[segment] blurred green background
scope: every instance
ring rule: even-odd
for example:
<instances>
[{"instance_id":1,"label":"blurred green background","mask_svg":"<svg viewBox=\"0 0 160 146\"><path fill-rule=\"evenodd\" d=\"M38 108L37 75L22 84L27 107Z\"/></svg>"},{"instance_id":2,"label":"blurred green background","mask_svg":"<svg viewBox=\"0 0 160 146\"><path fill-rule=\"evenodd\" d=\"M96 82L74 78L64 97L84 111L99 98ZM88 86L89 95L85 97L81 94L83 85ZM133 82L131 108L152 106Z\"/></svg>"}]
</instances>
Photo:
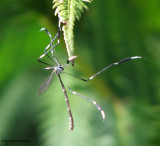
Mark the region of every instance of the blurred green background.
<instances>
[{"instance_id":1,"label":"blurred green background","mask_svg":"<svg viewBox=\"0 0 160 146\"><path fill-rule=\"evenodd\" d=\"M47 66L37 62L37 58L42 54L44 49L49 42L49 38L45 32L38 32L43 27L47 28L54 36L57 32L57 17L54 16L54 11L52 8L52 1L32 0L9 0L0 2L0 69L0 140L30 140L30 143L9 143L1 142L0 145L12 145L21 146L25 145L36 146L130 146L156 146L160 145L160 104L160 39L160 0L95 0L89 5L89 11L84 12L80 21L76 23L74 31L75 37L75 55L79 56L76 60L74 69L71 65L65 71L85 78L89 77L98 71L110 64L126 57L139 55L144 57L144 59L131 61L112 68L98 76L93 80L87 83L66 75L62 75L63 80L67 80L72 90L74 90L87 97L96 100L106 113L106 118L103 122L99 112L91 103L79 97L68 92L68 94L76 128L71 132L68 128L68 115L63 93L59 82L56 75L50 88L43 96L39 97L35 96L38 89L41 84L50 73L41 69ZM62 64L66 64L67 55L65 45L61 34L61 43L56 49L58 57Z\"/></svg>"}]
</instances>

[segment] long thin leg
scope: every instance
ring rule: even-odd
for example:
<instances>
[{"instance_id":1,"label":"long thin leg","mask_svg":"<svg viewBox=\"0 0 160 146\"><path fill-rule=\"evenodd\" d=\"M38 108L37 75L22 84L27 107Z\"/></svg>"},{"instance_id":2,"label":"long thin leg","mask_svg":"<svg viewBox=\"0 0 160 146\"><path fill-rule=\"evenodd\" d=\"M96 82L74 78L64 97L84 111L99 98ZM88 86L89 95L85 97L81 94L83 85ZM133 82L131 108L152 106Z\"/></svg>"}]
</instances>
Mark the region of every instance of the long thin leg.
<instances>
[{"instance_id":1,"label":"long thin leg","mask_svg":"<svg viewBox=\"0 0 160 146\"><path fill-rule=\"evenodd\" d=\"M59 74L57 74L57 75L59 79L64 93L65 97L66 104L67 106L67 110L69 114L69 129L72 130L73 130L74 126L73 116L72 115L70 106L68 96L64 85Z\"/></svg>"},{"instance_id":2,"label":"long thin leg","mask_svg":"<svg viewBox=\"0 0 160 146\"><path fill-rule=\"evenodd\" d=\"M44 51L45 53L47 49L51 46L52 46L52 45L54 41L57 37L59 38L60 33L59 35L60 32L58 30L58 32L52 40L52 36L49 31L45 28L41 28L40 32L41 31L43 31L43 30L47 33L50 38L51 41L47 46ZM59 44L59 40L58 38L58 42ZM54 49L54 48L53 47L53 49Z\"/></svg>"},{"instance_id":3,"label":"long thin leg","mask_svg":"<svg viewBox=\"0 0 160 146\"><path fill-rule=\"evenodd\" d=\"M38 62L51 66L53 66L43 61L41 61L38 57Z\"/></svg>"},{"instance_id":4,"label":"long thin leg","mask_svg":"<svg viewBox=\"0 0 160 146\"><path fill-rule=\"evenodd\" d=\"M57 58L56 60L56 55L55 48L58 44L59 46L60 40L60 34L61 28L60 24L61 24L59 20L58 31L58 32L52 40L52 36L46 28L43 28L39 31L43 31L43 30L49 35L51 42L50 41L49 46L48 44L44 51L44 55L43 53L39 58L40 59L44 57L46 54L48 57L48 54L50 51L53 58L57 64L57 65L61 65L60 64L58 60ZM57 43L53 46L53 44L54 40L58 37L58 39ZM51 45L51 49L46 52L46 51ZM53 51L55 53L55 57L53 53Z\"/></svg>"},{"instance_id":5,"label":"long thin leg","mask_svg":"<svg viewBox=\"0 0 160 146\"><path fill-rule=\"evenodd\" d=\"M53 66L41 60L40 59L42 58L38 58L38 62L51 66ZM50 60L54 62L54 61L47 53L47 56Z\"/></svg>"},{"instance_id":6,"label":"long thin leg","mask_svg":"<svg viewBox=\"0 0 160 146\"><path fill-rule=\"evenodd\" d=\"M38 61L42 63L50 66L53 66L39 59L42 59L39 56ZM54 58L53 59L48 54L46 54L49 59L53 62L56 61ZM54 60L53 59L54 59ZM57 63L57 62L56 63Z\"/></svg>"},{"instance_id":7,"label":"long thin leg","mask_svg":"<svg viewBox=\"0 0 160 146\"><path fill-rule=\"evenodd\" d=\"M56 44L50 49L45 52L44 51L44 55L43 53L39 58L41 59L42 58L52 50L58 45L58 43ZM54 58L56 57L52 56L54 59L55 60L57 61L55 62L58 62L57 59ZM57 63L57 64L58 64L59 63Z\"/></svg>"},{"instance_id":8,"label":"long thin leg","mask_svg":"<svg viewBox=\"0 0 160 146\"><path fill-rule=\"evenodd\" d=\"M53 46L53 42L56 38L58 35L58 33L57 33L53 40L51 40L51 43L50 41L49 46L48 44L44 51L44 55L43 53L39 58L39 60L45 56L46 54L48 57L48 53L51 51L52 58L54 59L58 66L60 64L58 60L59 59L56 59L53 53L53 49L55 53L55 49L54 48L59 44L59 40L58 43ZM50 34L47 29L43 28L40 30L45 30L47 32L49 33L46 33L50 36L50 38L52 39L51 34ZM51 49L47 50L50 46L51 46Z\"/></svg>"},{"instance_id":9,"label":"long thin leg","mask_svg":"<svg viewBox=\"0 0 160 146\"><path fill-rule=\"evenodd\" d=\"M143 57L139 56L134 56L132 57L128 57L117 62L111 64L103 69L92 76L87 79L84 79L76 76L69 73L63 72L64 73L70 75L83 81L87 82L91 80L96 76L108 69L113 66L115 66L121 63L127 62L127 61L135 59L140 59Z\"/></svg>"},{"instance_id":10,"label":"long thin leg","mask_svg":"<svg viewBox=\"0 0 160 146\"><path fill-rule=\"evenodd\" d=\"M52 36L49 31L45 28L41 28L40 32L41 31L43 31L44 30L49 36L52 42ZM41 58L39 56L38 61L40 62L47 65L51 66L51 65L45 62L40 60ZM46 54L49 59L53 61L53 59L47 54ZM49 48L45 48L44 52L47 52L45 51Z\"/></svg>"},{"instance_id":11,"label":"long thin leg","mask_svg":"<svg viewBox=\"0 0 160 146\"><path fill-rule=\"evenodd\" d=\"M59 43L56 44L50 49L39 57L38 60L42 59L46 54L49 58L50 58L48 54L52 49L53 51L53 47L54 49L58 44ZM58 62L58 58L57 60L52 54L52 56L57 65L60 65L59 60ZM53 61L52 58L51 60Z\"/></svg>"},{"instance_id":12,"label":"long thin leg","mask_svg":"<svg viewBox=\"0 0 160 146\"><path fill-rule=\"evenodd\" d=\"M77 95L93 103L96 107L101 113L103 121L105 118L105 113L102 109L96 102L97 101L95 101L80 94L74 91L73 92L69 86L68 87L69 91L73 94Z\"/></svg>"},{"instance_id":13,"label":"long thin leg","mask_svg":"<svg viewBox=\"0 0 160 146\"><path fill-rule=\"evenodd\" d=\"M57 41L59 45L60 41L60 35L61 27L61 23L59 20L58 28L58 32L55 36L54 39L52 39L52 35L50 33L46 28L43 28L39 31L45 31L49 36L51 41L49 45L45 48L44 52L46 52L46 51L50 46L51 44L52 45L54 41L58 36L58 41ZM51 46L51 47L52 47L53 46ZM53 49L54 49L54 48L53 47ZM53 50L52 49L52 51L53 51Z\"/></svg>"},{"instance_id":14,"label":"long thin leg","mask_svg":"<svg viewBox=\"0 0 160 146\"><path fill-rule=\"evenodd\" d=\"M59 44L57 44L55 45L49 50L43 54L38 58L38 61L48 65L48 64L40 60L46 55L49 57L47 58L49 58L53 61L49 56L48 53L54 48ZM52 56L54 60L57 64L58 65L60 65L59 61L52 55Z\"/></svg>"}]
</instances>

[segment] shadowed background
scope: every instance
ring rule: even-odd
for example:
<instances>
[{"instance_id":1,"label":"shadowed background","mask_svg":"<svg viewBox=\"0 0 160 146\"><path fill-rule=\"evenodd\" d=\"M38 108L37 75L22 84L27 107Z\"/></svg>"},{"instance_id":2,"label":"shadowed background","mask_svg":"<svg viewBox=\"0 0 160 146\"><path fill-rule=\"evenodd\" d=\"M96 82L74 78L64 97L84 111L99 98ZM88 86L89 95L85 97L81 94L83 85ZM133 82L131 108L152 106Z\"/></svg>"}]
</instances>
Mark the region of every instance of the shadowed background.
<instances>
[{"instance_id":1,"label":"shadowed background","mask_svg":"<svg viewBox=\"0 0 160 146\"><path fill-rule=\"evenodd\" d=\"M159 131L160 133L160 117L159 119L160 108L159 104L160 100L160 56L160 4L159 0L105 0L101 1L95 0L89 5L89 11L84 12L80 21L76 21L74 32L75 38L75 55L79 56L75 61L75 67L69 66L65 71L86 79L108 65L129 56L143 56L144 59L133 60L115 67L111 68L87 83L66 75L62 75L62 79L67 81L72 89L83 95L96 101L102 107L106 114L106 118L103 122L99 112L90 102L70 93L67 89L75 124L73 132L69 131L68 126L68 115L63 93L59 82L55 74L51 87L47 92L39 97L35 96L38 89L41 84L48 76L51 72L42 70L46 66L37 62L37 58L42 54L44 49L48 44L51 41L45 32L38 32L43 27L47 28L53 36L57 33L57 17L54 16L54 11L52 8L52 1L32 0L10 0L0 2L0 30L1 28L0 37L0 140L30 140L30 143L9 143L11 145L52 146L56 145L61 146L143 146L158 146L160 143ZM56 49L57 55L62 64L66 64L67 55L62 33L61 34L61 43ZM9 144L1 141L0 145L5 146Z\"/></svg>"}]
</instances>

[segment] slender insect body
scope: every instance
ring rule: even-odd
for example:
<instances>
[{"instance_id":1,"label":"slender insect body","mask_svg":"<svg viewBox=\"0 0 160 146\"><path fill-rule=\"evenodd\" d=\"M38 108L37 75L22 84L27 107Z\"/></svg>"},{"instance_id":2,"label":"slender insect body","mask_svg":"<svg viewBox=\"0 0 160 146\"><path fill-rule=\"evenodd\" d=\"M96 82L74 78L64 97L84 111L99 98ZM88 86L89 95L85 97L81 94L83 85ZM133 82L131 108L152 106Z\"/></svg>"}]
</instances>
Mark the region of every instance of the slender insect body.
<instances>
[{"instance_id":1,"label":"slender insect body","mask_svg":"<svg viewBox=\"0 0 160 146\"><path fill-rule=\"evenodd\" d=\"M38 96L42 94L48 89L52 82L54 72L58 77L62 87L62 90L64 94L67 107L67 109L69 116L69 129L72 130L73 130L74 126L74 123L72 114L70 106L68 97L67 92L64 85L62 80L60 74L67 74L71 76L81 80L87 82L91 80L96 76L100 74L106 70L121 63L123 63L133 59L138 59L142 58L141 56L137 56L129 57L123 59L117 62L113 63L106 67L101 70L87 79L82 79L84 78L77 77L69 73L63 72L64 71L64 67L66 67L68 66L68 62L66 65L61 65L55 55L55 49L54 49L59 43L59 42L55 45L52 44L58 34L52 39L52 37L50 33L44 28L40 30L45 30L50 37L51 41L49 45L45 48L44 53L38 59L38 61L42 63L51 66L49 67L44 68L44 70L52 70L52 72L50 76L43 82L39 89L37 93L37 97ZM103 121L105 118L105 113L101 107L95 101L80 94L76 92L71 90L71 89L67 83L66 81L66 85L67 84L69 90L71 93L79 96L91 102L96 107L98 111L100 111ZM40 60L46 55L51 61L52 61L58 65L54 66ZM51 54L52 57L49 56L48 53L52 53ZM51 47L52 48L48 50L49 47ZM74 57L73 58L74 60Z\"/></svg>"},{"instance_id":2,"label":"slender insect body","mask_svg":"<svg viewBox=\"0 0 160 146\"><path fill-rule=\"evenodd\" d=\"M46 70L55 70L53 71L57 74L59 74L63 73L64 68L61 66L55 66L53 67L47 67L43 69Z\"/></svg>"},{"instance_id":3,"label":"slender insect body","mask_svg":"<svg viewBox=\"0 0 160 146\"><path fill-rule=\"evenodd\" d=\"M55 69L56 74L61 74L63 72L64 68L61 66L56 66Z\"/></svg>"}]
</instances>

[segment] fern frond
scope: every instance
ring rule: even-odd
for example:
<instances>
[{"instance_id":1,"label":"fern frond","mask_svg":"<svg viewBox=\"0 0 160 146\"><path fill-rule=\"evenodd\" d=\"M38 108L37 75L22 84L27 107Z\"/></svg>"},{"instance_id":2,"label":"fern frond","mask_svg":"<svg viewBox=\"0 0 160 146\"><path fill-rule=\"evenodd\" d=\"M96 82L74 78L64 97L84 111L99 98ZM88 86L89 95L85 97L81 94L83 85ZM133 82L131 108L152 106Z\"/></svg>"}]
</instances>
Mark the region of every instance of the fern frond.
<instances>
[{"instance_id":1,"label":"fern frond","mask_svg":"<svg viewBox=\"0 0 160 146\"><path fill-rule=\"evenodd\" d=\"M74 36L73 32L75 20L77 19L79 20L81 16L81 13L85 10L83 9L88 9L88 8L84 2L90 2L93 0L53 0L54 5L53 6L53 10L55 7L55 15L58 15L59 19L60 22L64 24L62 27L65 42L69 58L69 59L73 57L74 45Z\"/></svg>"}]
</instances>

